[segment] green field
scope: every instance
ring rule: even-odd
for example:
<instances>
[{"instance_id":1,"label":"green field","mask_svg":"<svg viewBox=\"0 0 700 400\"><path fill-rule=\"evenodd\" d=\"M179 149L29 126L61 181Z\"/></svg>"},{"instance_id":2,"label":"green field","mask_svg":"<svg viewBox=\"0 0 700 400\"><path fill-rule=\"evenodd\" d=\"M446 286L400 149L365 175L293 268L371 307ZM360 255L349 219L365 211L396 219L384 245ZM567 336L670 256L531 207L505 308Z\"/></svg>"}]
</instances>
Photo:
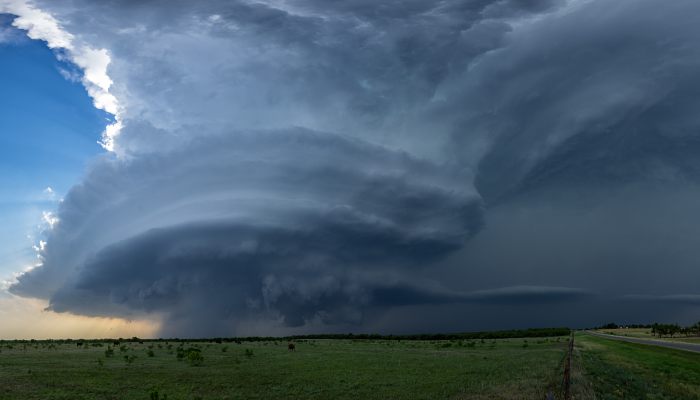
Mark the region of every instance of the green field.
<instances>
[{"instance_id":1,"label":"green field","mask_svg":"<svg viewBox=\"0 0 700 400\"><path fill-rule=\"evenodd\" d=\"M192 400L203 399L543 399L548 391L561 400L563 362L566 351L566 337L555 338L443 340L377 340L309 339L296 341L296 351L288 351L286 341L201 342L129 341L117 345L86 341L81 347L74 342L0 342L0 400L101 399ZM700 399L700 354L617 341L577 333L572 368L573 399Z\"/></svg>"},{"instance_id":2,"label":"green field","mask_svg":"<svg viewBox=\"0 0 700 400\"><path fill-rule=\"evenodd\" d=\"M159 400L194 399L533 399L543 399L547 390L560 390L562 364L566 346L566 338L516 339L457 341L390 341L316 340L298 341L294 352L287 351L287 342L189 343L183 345L183 349L199 346L203 359L200 365L191 365L186 356L177 360L177 343L135 342L121 343L110 357L105 357L106 343L100 347L88 341L81 348L74 343L48 345L45 341L25 344L6 342L2 344L0 356L0 398L4 400L53 399L152 399L157 390ZM135 356L130 363L124 357Z\"/></svg>"},{"instance_id":3,"label":"green field","mask_svg":"<svg viewBox=\"0 0 700 400\"><path fill-rule=\"evenodd\" d=\"M577 333L574 362L575 375L573 382L575 398L584 399L674 399L685 400L700 399L700 354L665 348L611 340Z\"/></svg>"}]
</instances>

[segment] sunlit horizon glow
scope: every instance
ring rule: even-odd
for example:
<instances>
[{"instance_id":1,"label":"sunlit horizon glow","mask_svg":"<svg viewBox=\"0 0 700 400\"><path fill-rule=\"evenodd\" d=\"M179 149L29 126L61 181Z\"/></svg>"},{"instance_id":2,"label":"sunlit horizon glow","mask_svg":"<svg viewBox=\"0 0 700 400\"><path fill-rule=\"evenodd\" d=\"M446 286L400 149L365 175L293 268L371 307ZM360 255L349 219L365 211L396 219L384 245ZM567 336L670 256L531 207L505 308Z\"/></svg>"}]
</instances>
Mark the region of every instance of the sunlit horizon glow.
<instances>
[{"instance_id":1,"label":"sunlit horizon glow","mask_svg":"<svg viewBox=\"0 0 700 400\"><path fill-rule=\"evenodd\" d=\"M129 320L118 318L90 317L46 311L47 303L41 300L12 296L10 297L0 297L0 318L3 322L0 326L0 340L11 340L16 339L25 340L34 339L38 340L57 339L98 339L139 337L144 339L157 338L160 323L155 316L148 320Z\"/></svg>"}]
</instances>

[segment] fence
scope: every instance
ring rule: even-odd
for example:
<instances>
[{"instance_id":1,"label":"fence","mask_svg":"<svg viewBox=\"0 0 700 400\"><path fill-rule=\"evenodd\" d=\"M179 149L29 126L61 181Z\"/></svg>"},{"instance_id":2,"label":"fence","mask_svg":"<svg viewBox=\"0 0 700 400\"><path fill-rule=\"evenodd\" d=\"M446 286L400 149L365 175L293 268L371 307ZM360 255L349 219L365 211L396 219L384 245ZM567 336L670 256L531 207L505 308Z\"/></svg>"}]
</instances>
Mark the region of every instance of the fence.
<instances>
[{"instance_id":1,"label":"fence","mask_svg":"<svg viewBox=\"0 0 700 400\"><path fill-rule=\"evenodd\" d=\"M571 389L571 361L573 356L574 340L574 334L572 331L570 338L568 342L568 347L566 356L564 364L564 374L562 383L564 395L564 400L572 400ZM553 393L549 392L546 398L548 400L555 400Z\"/></svg>"}]
</instances>

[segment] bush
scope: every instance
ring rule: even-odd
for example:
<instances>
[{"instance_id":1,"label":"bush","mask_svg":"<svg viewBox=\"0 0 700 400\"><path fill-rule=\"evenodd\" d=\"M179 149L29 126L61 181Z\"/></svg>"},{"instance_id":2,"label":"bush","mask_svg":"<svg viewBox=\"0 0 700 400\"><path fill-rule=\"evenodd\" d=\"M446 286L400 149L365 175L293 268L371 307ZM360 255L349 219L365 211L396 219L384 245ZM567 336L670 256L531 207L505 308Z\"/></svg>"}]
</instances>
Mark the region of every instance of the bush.
<instances>
[{"instance_id":1,"label":"bush","mask_svg":"<svg viewBox=\"0 0 700 400\"><path fill-rule=\"evenodd\" d=\"M191 366L198 366L202 364L204 359L199 349L196 349L190 348L187 353L187 360Z\"/></svg>"},{"instance_id":2,"label":"bush","mask_svg":"<svg viewBox=\"0 0 700 400\"><path fill-rule=\"evenodd\" d=\"M114 356L114 352L113 348L108 346L108 347L105 351L105 357L112 357Z\"/></svg>"},{"instance_id":3,"label":"bush","mask_svg":"<svg viewBox=\"0 0 700 400\"><path fill-rule=\"evenodd\" d=\"M167 396L165 393L161 398L158 391L156 390L154 390L150 392L150 399L153 400L167 400Z\"/></svg>"},{"instance_id":4,"label":"bush","mask_svg":"<svg viewBox=\"0 0 700 400\"><path fill-rule=\"evenodd\" d=\"M149 349L147 352L148 357L153 357L155 356L154 351Z\"/></svg>"}]
</instances>

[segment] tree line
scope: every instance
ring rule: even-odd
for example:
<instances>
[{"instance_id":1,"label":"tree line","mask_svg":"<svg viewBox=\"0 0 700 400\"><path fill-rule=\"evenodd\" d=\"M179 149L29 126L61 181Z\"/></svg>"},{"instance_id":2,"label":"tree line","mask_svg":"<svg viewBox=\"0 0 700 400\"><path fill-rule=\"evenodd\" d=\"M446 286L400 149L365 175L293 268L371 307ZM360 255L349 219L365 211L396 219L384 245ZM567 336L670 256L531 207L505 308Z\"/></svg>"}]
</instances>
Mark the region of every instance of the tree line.
<instances>
[{"instance_id":1,"label":"tree line","mask_svg":"<svg viewBox=\"0 0 700 400\"><path fill-rule=\"evenodd\" d=\"M95 339L91 340L73 339L45 340L41 341L33 340L16 340L10 342L27 343L41 342L58 343L86 342L97 343L102 342L117 345L123 342L136 342L140 343L147 342L192 342L235 343L267 341L290 341L324 339L365 340L467 340L542 337L568 336L571 332L570 328L561 327L557 328L537 328L494 331L452 333L422 334L388 335L374 334L355 334L351 333L335 334L318 334L277 337L226 337L204 338L171 338L143 339L136 337L128 339L121 338L115 339ZM5 342L0 339L0 343Z\"/></svg>"},{"instance_id":2,"label":"tree line","mask_svg":"<svg viewBox=\"0 0 700 400\"><path fill-rule=\"evenodd\" d=\"M700 336L700 321L692 325L683 327L677 324L665 324L655 323L651 325L651 331L654 336L662 337L666 336L673 337L676 335L689 336Z\"/></svg>"}]
</instances>

